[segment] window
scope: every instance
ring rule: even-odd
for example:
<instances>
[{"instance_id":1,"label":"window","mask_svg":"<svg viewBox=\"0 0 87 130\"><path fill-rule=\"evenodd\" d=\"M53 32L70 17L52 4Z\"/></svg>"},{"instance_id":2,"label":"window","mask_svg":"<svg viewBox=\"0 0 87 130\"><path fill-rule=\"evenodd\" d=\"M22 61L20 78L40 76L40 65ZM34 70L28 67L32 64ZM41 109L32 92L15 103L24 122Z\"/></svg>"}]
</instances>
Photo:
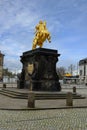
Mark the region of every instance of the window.
<instances>
[{"instance_id":1,"label":"window","mask_svg":"<svg viewBox=\"0 0 87 130\"><path fill-rule=\"evenodd\" d=\"M82 70L80 70L80 76L82 76Z\"/></svg>"}]
</instances>

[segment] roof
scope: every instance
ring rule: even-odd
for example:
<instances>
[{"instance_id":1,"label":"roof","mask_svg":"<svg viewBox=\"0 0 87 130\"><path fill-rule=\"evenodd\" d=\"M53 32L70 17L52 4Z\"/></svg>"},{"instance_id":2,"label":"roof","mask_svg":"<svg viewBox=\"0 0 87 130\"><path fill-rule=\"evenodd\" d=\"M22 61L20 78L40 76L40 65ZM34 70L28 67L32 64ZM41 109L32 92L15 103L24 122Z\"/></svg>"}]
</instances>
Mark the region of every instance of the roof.
<instances>
[{"instance_id":1,"label":"roof","mask_svg":"<svg viewBox=\"0 0 87 130\"><path fill-rule=\"evenodd\" d=\"M79 61L79 65L81 65L87 63L87 58L85 58Z\"/></svg>"},{"instance_id":2,"label":"roof","mask_svg":"<svg viewBox=\"0 0 87 130\"><path fill-rule=\"evenodd\" d=\"M67 72L64 76L69 77L73 75L69 73L68 74Z\"/></svg>"}]
</instances>

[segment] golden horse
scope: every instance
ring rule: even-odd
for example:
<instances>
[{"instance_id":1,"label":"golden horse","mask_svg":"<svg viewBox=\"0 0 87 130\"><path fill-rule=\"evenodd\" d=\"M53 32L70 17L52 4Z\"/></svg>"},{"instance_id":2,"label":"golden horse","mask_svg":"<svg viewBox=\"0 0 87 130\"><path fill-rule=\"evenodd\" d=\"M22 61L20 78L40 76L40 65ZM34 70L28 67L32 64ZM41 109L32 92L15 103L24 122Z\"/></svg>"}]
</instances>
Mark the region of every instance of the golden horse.
<instances>
[{"instance_id":1,"label":"golden horse","mask_svg":"<svg viewBox=\"0 0 87 130\"><path fill-rule=\"evenodd\" d=\"M46 26L46 22L44 21L45 22L40 21L38 25L35 27L36 31L35 32L35 36L33 40L32 51L34 48L35 50L38 45L40 48L43 46L44 41L48 40L48 42L51 42L51 38L50 34L47 29Z\"/></svg>"}]
</instances>

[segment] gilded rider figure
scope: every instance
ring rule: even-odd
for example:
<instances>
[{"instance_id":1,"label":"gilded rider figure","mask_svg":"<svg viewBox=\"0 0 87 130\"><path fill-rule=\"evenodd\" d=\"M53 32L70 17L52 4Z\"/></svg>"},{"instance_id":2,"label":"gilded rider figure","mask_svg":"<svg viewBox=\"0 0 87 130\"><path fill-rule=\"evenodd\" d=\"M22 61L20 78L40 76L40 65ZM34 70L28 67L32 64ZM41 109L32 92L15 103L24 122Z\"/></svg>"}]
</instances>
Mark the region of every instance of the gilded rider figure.
<instances>
[{"instance_id":1,"label":"gilded rider figure","mask_svg":"<svg viewBox=\"0 0 87 130\"><path fill-rule=\"evenodd\" d=\"M32 49L35 49L37 45L41 47L43 46L43 42L47 39L50 43L51 42L50 39L51 39L50 34L47 29L46 26L46 22L45 21L43 22L44 21L39 21L39 23L40 24L36 25L35 30L35 37L33 41L33 44Z\"/></svg>"}]
</instances>

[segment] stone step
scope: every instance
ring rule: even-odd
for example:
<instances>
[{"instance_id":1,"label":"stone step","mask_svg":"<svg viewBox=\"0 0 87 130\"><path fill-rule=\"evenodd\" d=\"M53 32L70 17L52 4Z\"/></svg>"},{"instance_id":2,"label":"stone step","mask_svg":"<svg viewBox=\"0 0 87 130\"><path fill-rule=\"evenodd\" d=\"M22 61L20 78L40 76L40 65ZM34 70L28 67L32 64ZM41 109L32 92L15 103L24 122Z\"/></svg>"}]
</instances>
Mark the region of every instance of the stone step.
<instances>
[{"instance_id":1,"label":"stone step","mask_svg":"<svg viewBox=\"0 0 87 130\"><path fill-rule=\"evenodd\" d=\"M53 99L66 99L66 97L67 93L59 92L60 93L56 92L35 92L34 91L36 100L40 100ZM12 90L2 89L1 91L0 89L0 94L13 98L23 99L27 99L28 97L29 92L26 93L18 92ZM85 97L79 94L75 93L73 93L73 99L81 99L85 98Z\"/></svg>"},{"instance_id":2,"label":"stone step","mask_svg":"<svg viewBox=\"0 0 87 130\"><path fill-rule=\"evenodd\" d=\"M12 90L7 89L4 89L0 90L0 92L2 92L7 93L18 96L23 96L21 95L25 96L28 94L26 93L19 92Z\"/></svg>"}]
</instances>

